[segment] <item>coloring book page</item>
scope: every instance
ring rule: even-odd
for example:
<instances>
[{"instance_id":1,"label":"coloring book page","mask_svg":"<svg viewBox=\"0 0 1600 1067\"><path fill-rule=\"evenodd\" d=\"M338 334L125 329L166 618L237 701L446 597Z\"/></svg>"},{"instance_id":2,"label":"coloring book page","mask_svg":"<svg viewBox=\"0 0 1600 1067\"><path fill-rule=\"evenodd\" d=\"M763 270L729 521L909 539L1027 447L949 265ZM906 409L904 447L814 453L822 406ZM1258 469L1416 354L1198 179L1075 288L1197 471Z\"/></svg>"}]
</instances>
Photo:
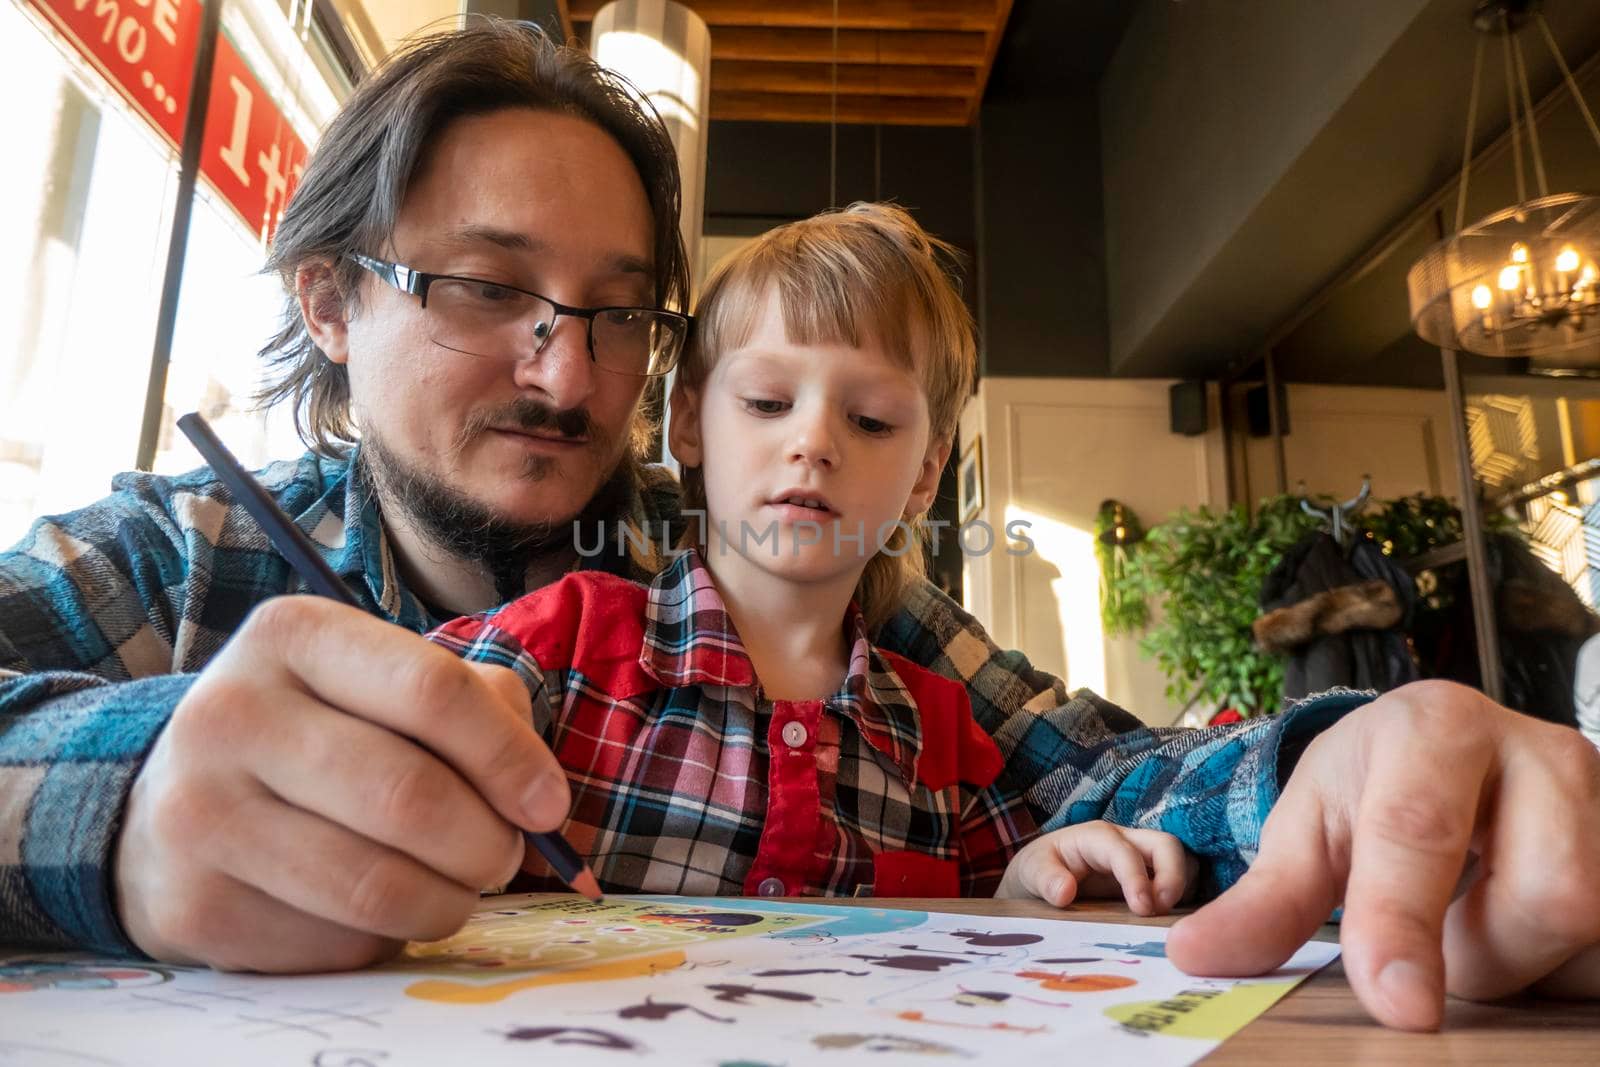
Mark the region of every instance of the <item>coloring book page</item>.
<instances>
[{"instance_id":1,"label":"coloring book page","mask_svg":"<svg viewBox=\"0 0 1600 1067\"><path fill-rule=\"evenodd\" d=\"M1064 920L993 918L872 908L708 898L613 896L596 905L571 894L489 897L460 933L446 941L412 944L396 961L361 972L285 977L233 974L65 954L0 952L0 1065L142 1067L196 1064L392 1067L443 1064L676 1064L733 1067L826 1064L1020 1064L1040 1062L1192 1064L1337 955L1337 946L1311 942L1273 975L1241 980L1190 978L1166 961L1164 928Z\"/></svg>"}]
</instances>

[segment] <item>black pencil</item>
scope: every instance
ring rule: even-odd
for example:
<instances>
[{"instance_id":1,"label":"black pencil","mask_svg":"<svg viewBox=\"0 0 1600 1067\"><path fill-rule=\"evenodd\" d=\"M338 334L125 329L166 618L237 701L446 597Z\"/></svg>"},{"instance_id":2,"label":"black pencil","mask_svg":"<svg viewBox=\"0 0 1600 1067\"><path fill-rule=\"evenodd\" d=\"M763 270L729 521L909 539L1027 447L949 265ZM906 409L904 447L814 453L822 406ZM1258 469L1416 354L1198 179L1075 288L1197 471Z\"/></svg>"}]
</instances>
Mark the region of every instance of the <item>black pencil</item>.
<instances>
[{"instance_id":1,"label":"black pencil","mask_svg":"<svg viewBox=\"0 0 1600 1067\"><path fill-rule=\"evenodd\" d=\"M214 472L260 526L275 547L315 593L360 608L354 597L319 555L311 541L276 504L266 491L242 466L197 412L180 417L176 422ZM542 855L559 878L591 901L600 901L603 897L591 869L559 832L523 832L525 841Z\"/></svg>"}]
</instances>

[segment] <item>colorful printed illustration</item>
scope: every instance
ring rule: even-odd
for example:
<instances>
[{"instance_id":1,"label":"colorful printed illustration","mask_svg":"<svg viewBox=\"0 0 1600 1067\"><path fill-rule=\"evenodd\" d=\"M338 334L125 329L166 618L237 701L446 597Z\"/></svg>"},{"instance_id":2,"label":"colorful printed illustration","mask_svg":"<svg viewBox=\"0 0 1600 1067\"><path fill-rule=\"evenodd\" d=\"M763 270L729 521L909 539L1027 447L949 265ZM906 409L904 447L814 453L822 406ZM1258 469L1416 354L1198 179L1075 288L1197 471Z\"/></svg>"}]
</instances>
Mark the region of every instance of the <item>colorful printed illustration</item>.
<instances>
[{"instance_id":1,"label":"colorful printed illustration","mask_svg":"<svg viewBox=\"0 0 1600 1067\"><path fill-rule=\"evenodd\" d=\"M166 969L103 961L18 957L0 961L0 995L30 993L47 989L89 991L100 991L156 985L171 981L173 972Z\"/></svg>"},{"instance_id":2,"label":"colorful printed illustration","mask_svg":"<svg viewBox=\"0 0 1600 1067\"><path fill-rule=\"evenodd\" d=\"M1165 941L1145 941L1137 944L1096 943L1093 947L1104 948L1127 955L1166 959Z\"/></svg>"},{"instance_id":3,"label":"colorful printed illustration","mask_svg":"<svg viewBox=\"0 0 1600 1067\"><path fill-rule=\"evenodd\" d=\"M452 971L462 977L484 977L486 972L545 970L554 967L586 966L732 938L756 937L818 925L826 920L820 917L729 909L725 902L719 907L687 901L666 904L614 897L600 904L561 898L531 900L523 907L480 910L457 935L442 941L409 945L404 956L387 967L396 970Z\"/></svg>"},{"instance_id":4,"label":"colorful printed illustration","mask_svg":"<svg viewBox=\"0 0 1600 1067\"><path fill-rule=\"evenodd\" d=\"M491 898L457 935L440 942L410 945L401 959L362 972L281 977L126 964L80 955L17 957L0 963L0 1063L228 1064L232 1067L418 1067L446 1062L498 1067L548 1061L571 1067L659 1062L744 1067L904 1065L980 1062L1014 1065L1083 1061L1183 1067L1196 1061L1338 951L1332 945L1310 944L1267 980L1201 980L1182 974L1161 954L1162 929L1064 920L990 918L825 904L657 897L613 897L594 905L571 894Z\"/></svg>"},{"instance_id":5,"label":"colorful printed illustration","mask_svg":"<svg viewBox=\"0 0 1600 1067\"><path fill-rule=\"evenodd\" d=\"M971 945L994 947L1012 947L1036 944L1044 940L1043 935L1023 932L1001 933L980 932L965 930L947 931L950 936L959 938Z\"/></svg>"},{"instance_id":6,"label":"colorful printed illustration","mask_svg":"<svg viewBox=\"0 0 1600 1067\"><path fill-rule=\"evenodd\" d=\"M1029 970L1015 973L1017 977L1039 982L1041 989L1060 992L1099 992L1129 987L1138 984L1135 979L1119 975L1097 974L1071 974Z\"/></svg>"},{"instance_id":7,"label":"colorful printed illustration","mask_svg":"<svg viewBox=\"0 0 1600 1067\"><path fill-rule=\"evenodd\" d=\"M897 1052L936 1056L951 1056L970 1057L972 1053L952 1046L895 1034L867 1033L839 1033L819 1035L811 1040L818 1049L829 1050L858 1050L877 1053L892 1053Z\"/></svg>"}]
</instances>

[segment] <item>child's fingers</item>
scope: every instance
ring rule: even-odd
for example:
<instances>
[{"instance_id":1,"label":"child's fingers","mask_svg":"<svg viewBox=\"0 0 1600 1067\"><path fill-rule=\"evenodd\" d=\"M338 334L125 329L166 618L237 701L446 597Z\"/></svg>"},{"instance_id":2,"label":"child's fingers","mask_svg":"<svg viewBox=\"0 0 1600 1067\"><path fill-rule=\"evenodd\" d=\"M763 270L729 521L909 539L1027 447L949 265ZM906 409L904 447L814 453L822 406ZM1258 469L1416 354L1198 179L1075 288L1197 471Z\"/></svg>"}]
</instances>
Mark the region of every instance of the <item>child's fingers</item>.
<instances>
[{"instance_id":1,"label":"child's fingers","mask_svg":"<svg viewBox=\"0 0 1600 1067\"><path fill-rule=\"evenodd\" d=\"M1080 863L1091 870L1109 873L1114 878L1129 906L1138 914L1151 914L1157 905L1144 853L1127 835L1129 831L1106 823L1084 824L1082 833L1072 839ZM1073 857L1064 857L1070 868L1077 869L1072 862Z\"/></svg>"},{"instance_id":2,"label":"child's fingers","mask_svg":"<svg viewBox=\"0 0 1600 1067\"><path fill-rule=\"evenodd\" d=\"M1065 907L1076 898L1079 888L1079 879L1063 861L1058 849L1056 835L1047 835L1024 848L1012 861L995 893L996 898L1019 898L1036 897L1056 907Z\"/></svg>"},{"instance_id":3,"label":"child's fingers","mask_svg":"<svg viewBox=\"0 0 1600 1067\"><path fill-rule=\"evenodd\" d=\"M1169 910L1181 900L1198 875L1198 861L1174 835L1159 831L1142 829L1122 829L1122 833L1144 857L1149 870L1153 871L1154 907L1161 912Z\"/></svg>"}]
</instances>

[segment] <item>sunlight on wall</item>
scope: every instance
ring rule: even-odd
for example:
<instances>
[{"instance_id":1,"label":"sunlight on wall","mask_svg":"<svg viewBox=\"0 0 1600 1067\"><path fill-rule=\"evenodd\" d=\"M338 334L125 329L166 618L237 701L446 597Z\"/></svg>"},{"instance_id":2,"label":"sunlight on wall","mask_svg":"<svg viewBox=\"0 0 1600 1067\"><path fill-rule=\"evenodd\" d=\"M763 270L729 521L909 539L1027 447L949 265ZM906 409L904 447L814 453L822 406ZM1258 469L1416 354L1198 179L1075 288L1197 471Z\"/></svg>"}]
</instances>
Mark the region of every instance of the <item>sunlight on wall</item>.
<instances>
[{"instance_id":1,"label":"sunlight on wall","mask_svg":"<svg viewBox=\"0 0 1600 1067\"><path fill-rule=\"evenodd\" d=\"M1005 527L1018 520L1031 524L1026 533L1034 544L1033 555L1042 563L1060 574L1048 581L1065 653L1065 678L1069 690L1085 687L1102 694L1108 692L1105 636L1099 613L1099 567L1094 552L1094 534L1013 505L1005 510ZM1028 559L1006 560L1027 567ZM1019 596L1029 596L1027 589L1018 589ZM1019 615L1025 605L1017 605Z\"/></svg>"}]
</instances>

